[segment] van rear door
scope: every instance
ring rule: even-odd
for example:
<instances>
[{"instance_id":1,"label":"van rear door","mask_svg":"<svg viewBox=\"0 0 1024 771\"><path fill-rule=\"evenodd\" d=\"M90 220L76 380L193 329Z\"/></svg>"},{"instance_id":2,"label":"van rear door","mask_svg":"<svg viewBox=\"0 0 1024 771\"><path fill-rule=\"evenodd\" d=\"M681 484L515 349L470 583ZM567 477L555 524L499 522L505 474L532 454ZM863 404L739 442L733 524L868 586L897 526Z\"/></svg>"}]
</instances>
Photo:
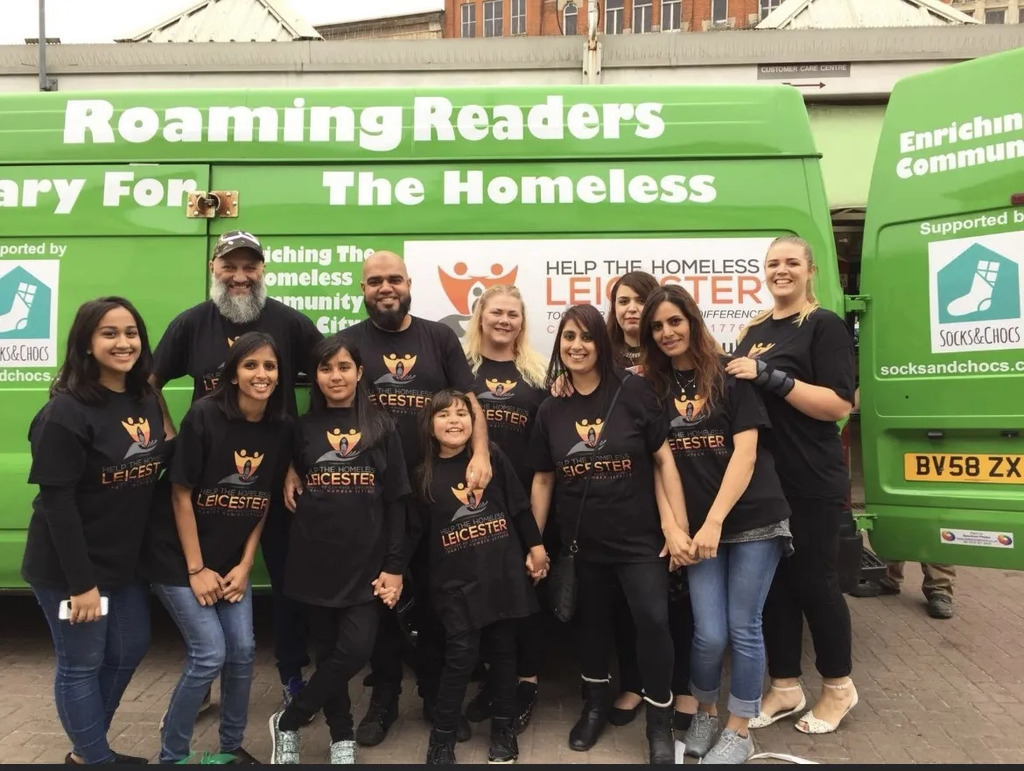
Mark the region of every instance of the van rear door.
<instances>
[{"instance_id":1,"label":"van rear door","mask_svg":"<svg viewBox=\"0 0 1024 771\"><path fill-rule=\"evenodd\" d=\"M1024 409L1021 398L1024 381L1024 205L1024 110L1004 84L1024 82L1023 49L913 76L896 85L887 109L868 200L861 287L870 300L861 324L861 385L866 507L872 521L871 545L883 558L1004 568L1024 569L1024 496Z\"/></svg>"}]
</instances>

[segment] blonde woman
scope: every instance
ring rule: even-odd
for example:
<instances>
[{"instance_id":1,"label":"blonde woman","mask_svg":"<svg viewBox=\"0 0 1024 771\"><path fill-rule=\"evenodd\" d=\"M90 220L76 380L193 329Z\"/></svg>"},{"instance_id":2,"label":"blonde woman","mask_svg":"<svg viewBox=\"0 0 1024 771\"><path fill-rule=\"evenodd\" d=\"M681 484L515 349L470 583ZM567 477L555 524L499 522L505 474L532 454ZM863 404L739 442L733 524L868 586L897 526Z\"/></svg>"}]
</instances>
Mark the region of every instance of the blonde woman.
<instances>
[{"instance_id":1,"label":"blonde woman","mask_svg":"<svg viewBox=\"0 0 1024 771\"><path fill-rule=\"evenodd\" d=\"M727 372L760 388L773 429L765 437L790 508L794 555L780 561L764 610L764 633L771 687L762 702L761 714L750 722L750 728L759 728L803 711L807 701L799 684L803 619L807 619L823 684L817 703L797 720L796 729L808 734L832 733L859 700L852 682L851 626L849 612L838 582L838 544L848 477L836 422L848 417L854 402L855 372L852 335L841 317L818 306L813 291L814 259L807 241L786 235L771 242L765 261L765 283L773 299L773 308L753 319L741 335L734 358L727 364Z\"/></svg>"},{"instance_id":2,"label":"blonde woman","mask_svg":"<svg viewBox=\"0 0 1024 771\"><path fill-rule=\"evenodd\" d=\"M538 408L547 395L545 387L546 361L529 346L524 302L518 289L511 285L497 285L486 290L475 305L465 340L466 354L475 378L472 390L485 413L489 437L508 457L525 490L531 490L533 471L526 465L530 434ZM517 662L519 679L515 704L515 726L517 733L525 730L532 716L538 687L538 672L545 653L542 618L538 612L518 622L517 637ZM476 723L491 716L491 695L485 685L466 707L466 718Z\"/></svg>"}]
</instances>

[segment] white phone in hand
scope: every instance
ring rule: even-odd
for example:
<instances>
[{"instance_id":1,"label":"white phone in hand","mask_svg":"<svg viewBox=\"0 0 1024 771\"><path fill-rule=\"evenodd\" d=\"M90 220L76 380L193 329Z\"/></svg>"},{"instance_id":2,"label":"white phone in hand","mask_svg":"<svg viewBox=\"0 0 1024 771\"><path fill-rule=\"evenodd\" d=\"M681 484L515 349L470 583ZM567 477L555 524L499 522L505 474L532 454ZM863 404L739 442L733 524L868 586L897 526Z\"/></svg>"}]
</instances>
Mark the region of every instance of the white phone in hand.
<instances>
[{"instance_id":1,"label":"white phone in hand","mask_svg":"<svg viewBox=\"0 0 1024 771\"><path fill-rule=\"evenodd\" d=\"M69 598L60 602L59 606L58 617L61 620L70 620L71 604ZM105 596L101 596L100 611L100 616L106 616L108 613L108 597Z\"/></svg>"}]
</instances>

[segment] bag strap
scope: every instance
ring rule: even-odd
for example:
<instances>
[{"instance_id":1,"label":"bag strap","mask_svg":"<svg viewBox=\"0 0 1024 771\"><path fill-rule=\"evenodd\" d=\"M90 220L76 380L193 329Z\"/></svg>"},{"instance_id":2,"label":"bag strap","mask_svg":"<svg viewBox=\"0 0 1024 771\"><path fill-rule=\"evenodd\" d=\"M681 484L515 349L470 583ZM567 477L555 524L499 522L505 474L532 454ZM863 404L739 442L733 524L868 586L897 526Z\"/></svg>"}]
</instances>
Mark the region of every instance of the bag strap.
<instances>
[{"instance_id":1,"label":"bag strap","mask_svg":"<svg viewBox=\"0 0 1024 771\"><path fill-rule=\"evenodd\" d=\"M570 553L575 554L578 552L578 539L582 518L592 476L591 472L592 466L587 470L576 525L571 543L569 547ZM620 381L618 386L613 395L602 423L602 431L608 424L617 401L625 381L632 377L632 373L626 372L625 377ZM597 447L595 443L595 446L591 451L591 455L595 454Z\"/></svg>"}]
</instances>

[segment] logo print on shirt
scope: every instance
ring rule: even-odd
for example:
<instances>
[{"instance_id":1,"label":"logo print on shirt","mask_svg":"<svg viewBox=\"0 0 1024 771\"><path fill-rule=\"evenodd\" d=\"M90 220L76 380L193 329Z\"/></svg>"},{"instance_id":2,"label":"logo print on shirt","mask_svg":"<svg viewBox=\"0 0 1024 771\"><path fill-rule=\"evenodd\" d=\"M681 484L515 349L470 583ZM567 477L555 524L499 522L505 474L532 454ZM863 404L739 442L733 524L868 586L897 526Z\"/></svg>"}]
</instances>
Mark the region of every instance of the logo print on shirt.
<instances>
[{"instance_id":1,"label":"logo print on shirt","mask_svg":"<svg viewBox=\"0 0 1024 771\"><path fill-rule=\"evenodd\" d=\"M486 267L473 264L473 274L466 262L460 261L453 265L450 273L438 265L438 277L440 285L455 312L439 319L440 323L444 324L453 330L460 339L465 336L465 323L469 321L474 306L481 295L492 286L507 284L515 285L519 266L514 266L506 271L505 267L499 263L494 263Z\"/></svg>"},{"instance_id":2,"label":"logo print on shirt","mask_svg":"<svg viewBox=\"0 0 1024 771\"><path fill-rule=\"evenodd\" d=\"M125 459L134 455L151 452L156 446L158 442L152 438L151 429L148 419L128 417L125 421L120 421L122 425L134 441L125 454Z\"/></svg>"},{"instance_id":3,"label":"logo print on shirt","mask_svg":"<svg viewBox=\"0 0 1024 771\"><path fill-rule=\"evenodd\" d=\"M237 486L248 486L257 480L256 473L266 455L258 452L249 453L244 449L234 452L234 460L237 473L227 476L218 483Z\"/></svg>"},{"instance_id":4,"label":"logo print on shirt","mask_svg":"<svg viewBox=\"0 0 1024 771\"><path fill-rule=\"evenodd\" d=\"M388 373L377 379L373 384L378 385L397 385L410 383L416 378L412 373L418 357L411 354L400 355L392 353L382 357L384 363Z\"/></svg>"},{"instance_id":5,"label":"logo print on shirt","mask_svg":"<svg viewBox=\"0 0 1024 771\"><path fill-rule=\"evenodd\" d=\"M582 441L573 446L567 455L571 455L576 453L596 451L600 449L604 446L605 442L601 437L604 428L602 419L598 419L592 422L585 419L583 421L575 423L575 431Z\"/></svg>"},{"instance_id":6,"label":"logo print on shirt","mask_svg":"<svg viewBox=\"0 0 1024 771\"><path fill-rule=\"evenodd\" d=\"M466 488L465 483L459 483L456 487L450 488L454 496L463 504L452 517L452 522L469 517L476 516L482 513L486 509L487 504L483 499L483 488Z\"/></svg>"},{"instance_id":7,"label":"logo print on shirt","mask_svg":"<svg viewBox=\"0 0 1024 771\"><path fill-rule=\"evenodd\" d=\"M514 390L518 383L516 380L511 380L485 379L484 384L487 390L477 395L479 400L483 400L502 401L510 399L514 396Z\"/></svg>"},{"instance_id":8,"label":"logo print on shirt","mask_svg":"<svg viewBox=\"0 0 1024 771\"><path fill-rule=\"evenodd\" d=\"M671 421L670 426L676 428L697 425L705 420L704 408L706 403L706 398L698 395L696 395L691 399L682 394L681 398L674 398L674 404L679 416Z\"/></svg>"},{"instance_id":9,"label":"logo print on shirt","mask_svg":"<svg viewBox=\"0 0 1024 771\"><path fill-rule=\"evenodd\" d=\"M758 343L753 346L747 354L748 358L757 358L771 349L776 345L773 343Z\"/></svg>"},{"instance_id":10,"label":"logo print on shirt","mask_svg":"<svg viewBox=\"0 0 1024 771\"><path fill-rule=\"evenodd\" d=\"M354 428L350 429L348 433L342 433L341 429L335 428L326 432L327 440L333 449L318 458L317 463L341 463L348 462L356 458L361 452L355 448L361 439L361 433Z\"/></svg>"}]
</instances>

